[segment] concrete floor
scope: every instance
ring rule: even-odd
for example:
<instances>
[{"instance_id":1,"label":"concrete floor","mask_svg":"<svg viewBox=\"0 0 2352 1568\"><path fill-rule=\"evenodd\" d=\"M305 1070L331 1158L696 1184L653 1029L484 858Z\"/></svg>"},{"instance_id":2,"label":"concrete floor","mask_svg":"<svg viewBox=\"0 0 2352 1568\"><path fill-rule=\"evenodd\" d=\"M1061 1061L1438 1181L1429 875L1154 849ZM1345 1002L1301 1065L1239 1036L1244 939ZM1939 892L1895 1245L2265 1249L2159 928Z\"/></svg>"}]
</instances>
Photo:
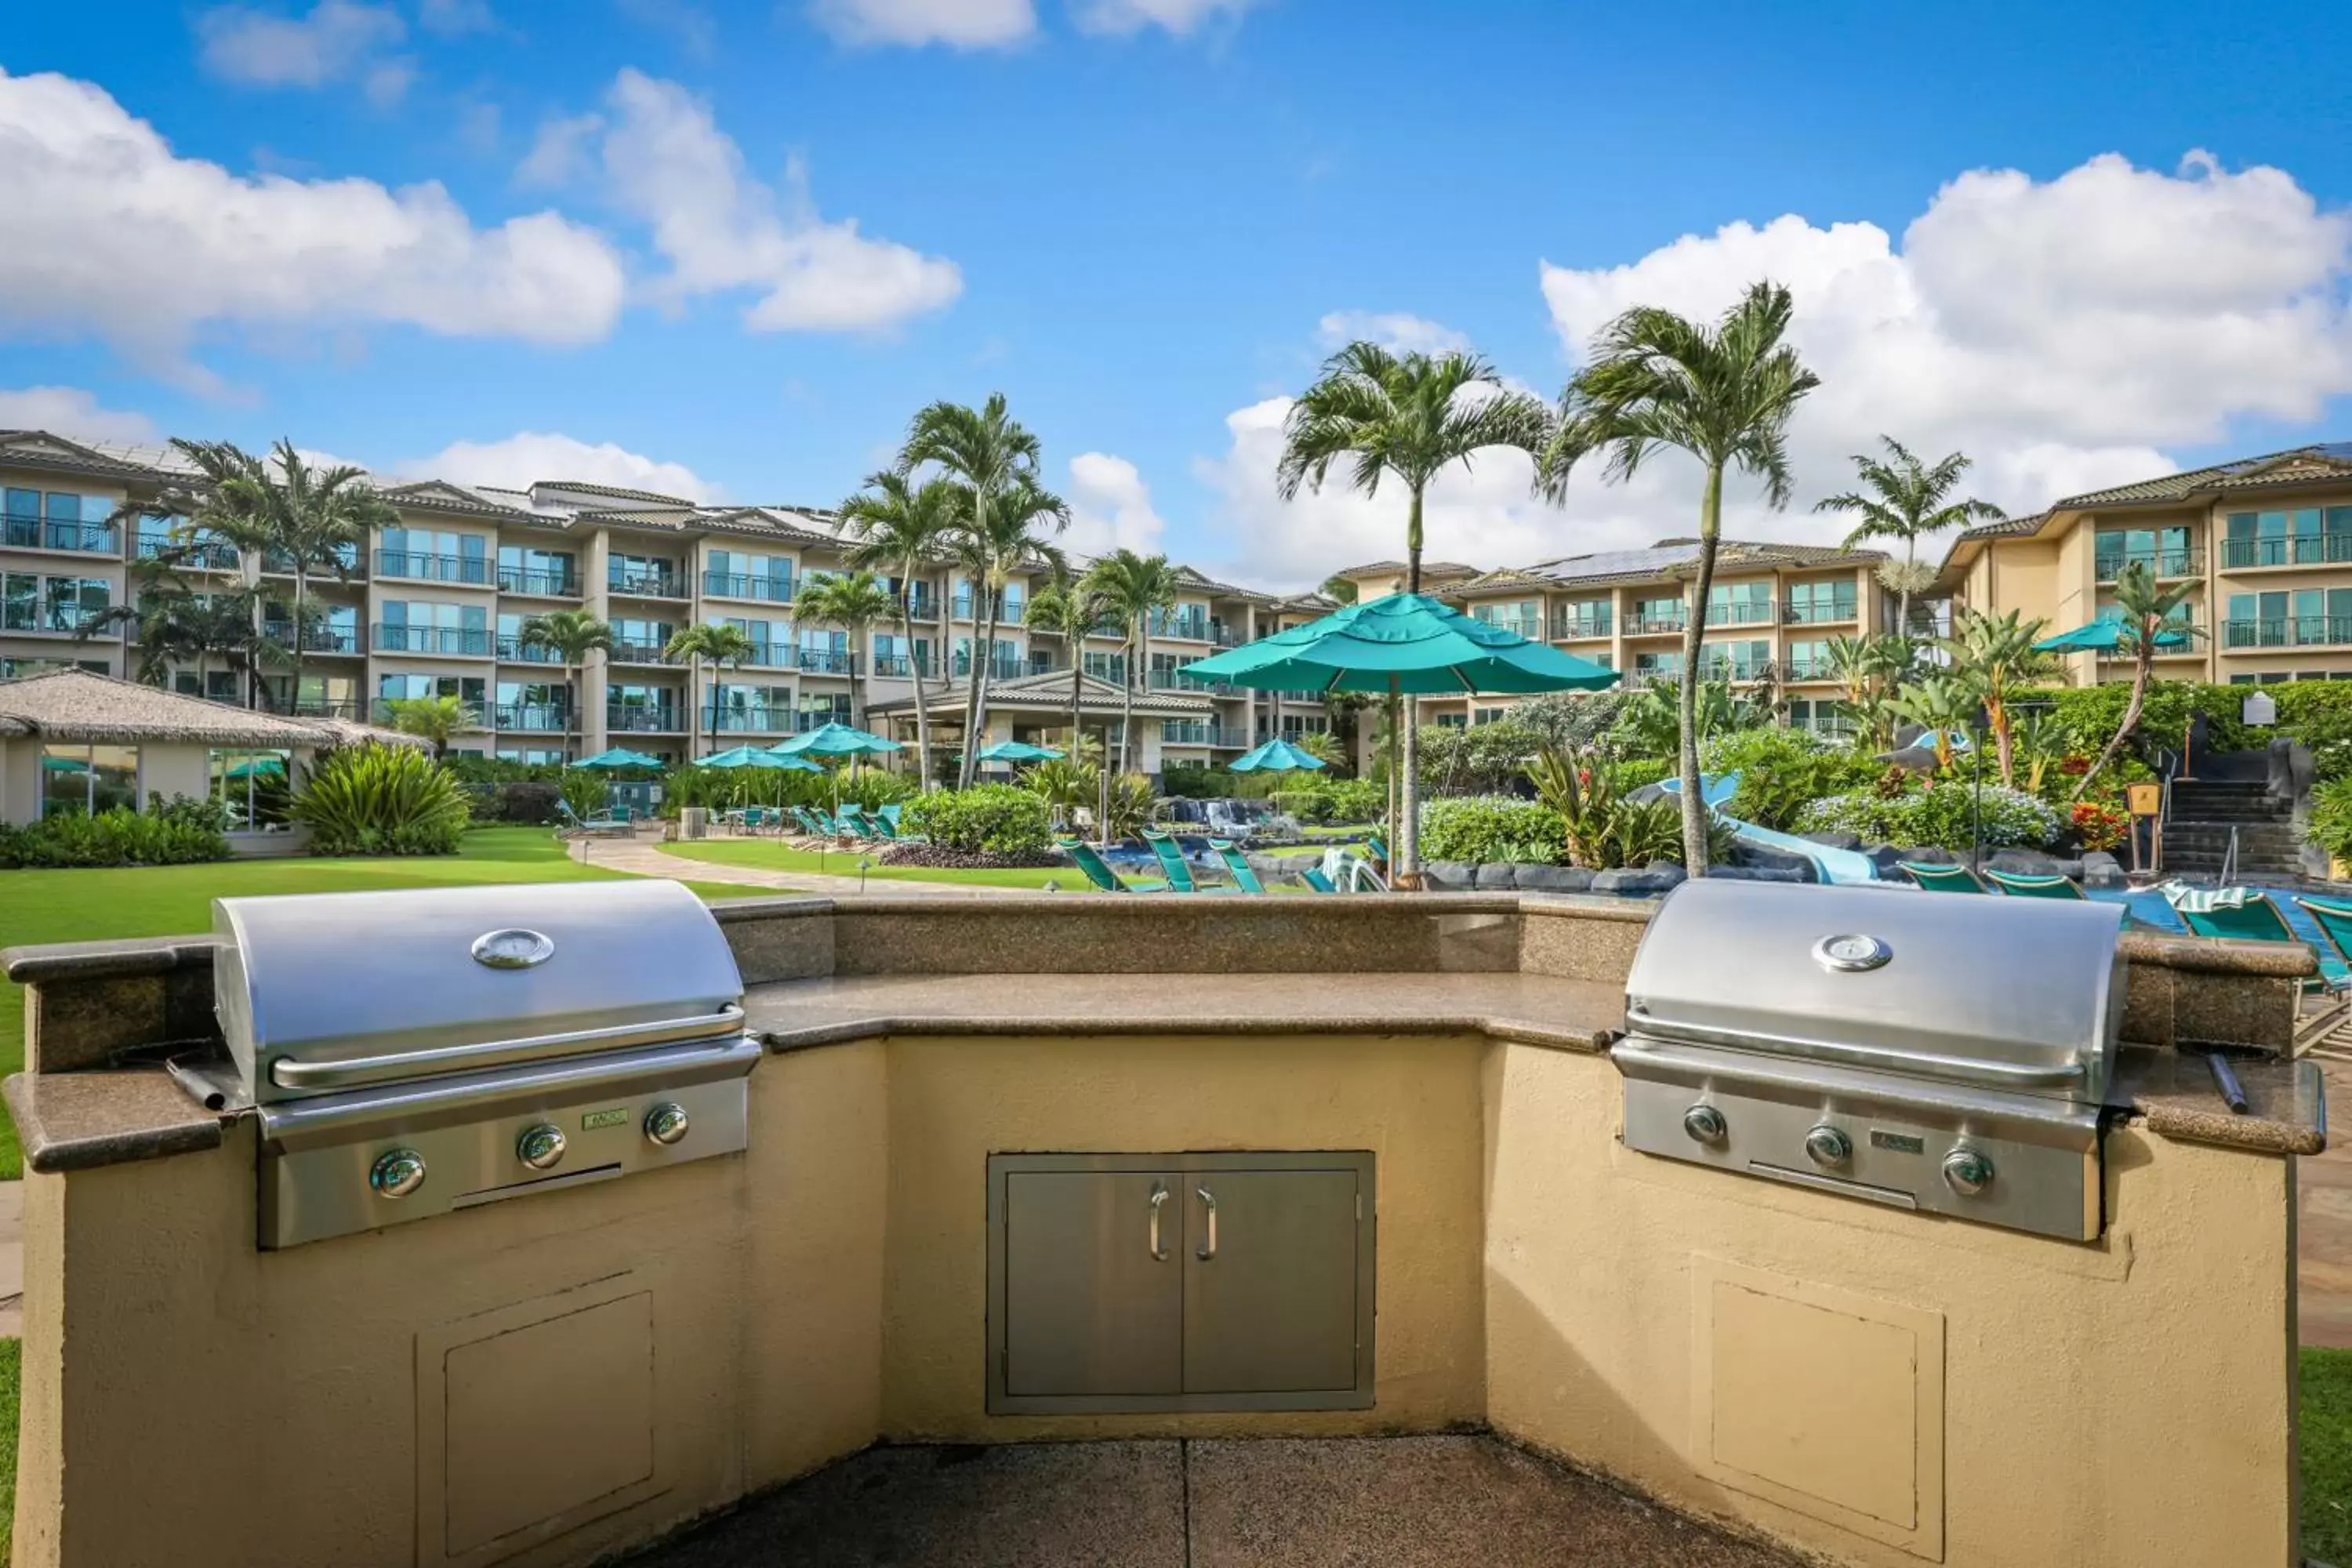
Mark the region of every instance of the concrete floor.
<instances>
[{"instance_id":1,"label":"concrete floor","mask_svg":"<svg viewBox=\"0 0 2352 1568\"><path fill-rule=\"evenodd\" d=\"M1354 1440L1154 1441L875 1448L776 1491L630 1561L639 1568L1794 1568L1795 1560L1723 1535L1496 1441L1475 1436Z\"/></svg>"},{"instance_id":2,"label":"concrete floor","mask_svg":"<svg viewBox=\"0 0 2352 1568\"><path fill-rule=\"evenodd\" d=\"M2301 1342L2306 1346L2352 1347L2352 1059L2333 1041L2314 1053L2326 1079L2330 1145L2324 1153L2298 1161L2298 1313Z\"/></svg>"}]
</instances>

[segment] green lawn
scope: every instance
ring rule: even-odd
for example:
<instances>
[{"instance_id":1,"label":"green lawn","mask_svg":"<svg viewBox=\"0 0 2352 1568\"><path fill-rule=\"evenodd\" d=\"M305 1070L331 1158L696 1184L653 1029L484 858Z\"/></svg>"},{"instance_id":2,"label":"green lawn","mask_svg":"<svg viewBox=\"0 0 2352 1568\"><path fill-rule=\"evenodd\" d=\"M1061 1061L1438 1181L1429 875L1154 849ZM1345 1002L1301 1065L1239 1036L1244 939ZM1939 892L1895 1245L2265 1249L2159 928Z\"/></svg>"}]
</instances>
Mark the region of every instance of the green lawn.
<instances>
[{"instance_id":1,"label":"green lawn","mask_svg":"<svg viewBox=\"0 0 2352 1568\"><path fill-rule=\"evenodd\" d=\"M2303 1554L2309 1559L2330 1563L2352 1563L2352 1350L2305 1349L2300 1352L2301 1386L2300 1439L2302 1479Z\"/></svg>"},{"instance_id":2,"label":"green lawn","mask_svg":"<svg viewBox=\"0 0 2352 1568\"><path fill-rule=\"evenodd\" d=\"M222 896L606 879L624 874L573 863L545 828L501 827L469 831L457 858L246 860L159 868L0 872L0 946L204 932L211 929L210 900ZM0 979L0 1076L22 1069L24 1011L18 986ZM0 1115L0 1180L20 1175L20 1155L13 1123ZM706 900L774 895L771 889L714 883L691 884Z\"/></svg>"},{"instance_id":3,"label":"green lawn","mask_svg":"<svg viewBox=\"0 0 2352 1568\"><path fill-rule=\"evenodd\" d=\"M664 853L708 863L856 878L861 854L854 850L825 853L798 848L773 839L744 838L663 845ZM1042 889L1051 881L1066 891L1087 888L1084 874L1073 867L1002 869L960 869L870 865L866 874L868 879L979 885Z\"/></svg>"}]
</instances>

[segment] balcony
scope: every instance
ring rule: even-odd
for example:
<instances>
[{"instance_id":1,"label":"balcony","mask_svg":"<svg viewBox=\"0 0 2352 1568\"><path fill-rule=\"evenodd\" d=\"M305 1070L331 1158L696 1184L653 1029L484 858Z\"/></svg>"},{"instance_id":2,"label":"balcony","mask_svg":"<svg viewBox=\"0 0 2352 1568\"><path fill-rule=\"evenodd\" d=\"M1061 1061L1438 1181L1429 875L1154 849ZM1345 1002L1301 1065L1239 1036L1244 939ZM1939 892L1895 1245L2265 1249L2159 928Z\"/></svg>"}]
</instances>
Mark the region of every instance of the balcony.
<instances>
[{"instance_id":1,"label":"balcony","mask_svg":"<svg viewBox=\"0 0 2352 1568\"><path fill-rule=\"evenodd\" d=\"M502 565L498 568L497 580L499 592L524 596L573 598L580 597L581 587L578 578L572 573L517 568Z\"/></svg>"},{"instance_id":2,"label":"balcony","mask_svg":"<svg viewBox=\"0 0 2352 1568\"><path fill-rule=\"evenodd\" d=\"M554 648L527 641L519 636L502 634L497 639L497 656L501 661L540 664L562 664L562 654Z\"/></svg>"},{"instance_id":3,"label":"balcony","mask_svg":"<svg viewBox=\"0 0 2352 1568\"><path fill-rule=\"evenodd\" d=\"M494 642L488 630L417 626L394 626L376 624L370 632L371 646L376 653L401 653L475 658L490 657Z\"/></svg>"},{"instance_id":4,"label":"balcony","mask_svg":"<svg viewBox=\"0 0 2352 1568\"><path fill-rule=\"evenodd\" d=\"M662 664L666 662L664 642L631 640L615 637L607 650L607 662L624 664Z\"/></svg>"},{"instance_id":5,"label":"balcony","mask_svg":"<svg viewBox=\"0 0 2352 1568\"><path fill-rule=\"evenodd\" d=\"M1627 635L1641 636L1676 634L1685 631L1688 623L1686 614L1679 611L1669 615L1638 614L1627 618Z\"/></svg>"},{"instance_id":6,"label":"balcony","mask_svg":"<svg viewBox=\"0 0 2352 1568\"><path fill-rule=\"evenodd\" d=\"M378 698L369 707L369 721L380 726L392 727L394 723L394 703L418 700L436 694L421 694L412 698ZM485 714L478 695L463 698L464 720L460 727L467 731L480 731L486 728ZM441 692L441 696L455 695Z\"/></svg>"},{"instance_id":7,"label":"balcony","mask_svg":"<svg viewBox=\"0 0 2352 1568\"><path fill-rule=\"evenodd\" d=\"M687 597L682 577L673 570L614 566L608 570L607 584L610 591L639 597L678 599Z\"/></svg>"},{"instance_id":8,"label":"balcony","mask_svg":"<svg viewBox=\"0 0 2352 1568\"><path fill-rule=\"evenodd\" d=\"M1475 616L1481 623L1513 634L1526 640L1539 640L1542 635L1540 618L1529 616Z\"/></svg>"},{"instance_id":9,"label":"balcony","mask_svg":"<svg viewBox=\"0 0 2352 1568\"><path fill-rule=\"evenodd\" d=\"M234 572L240 567L240 553L234 545L214 541L179 542L169 537L150 534L140 538L136 544L136 555L142 560L165 560L184 570Z\"/></svg>"},{"instance_id":10,"label":"balcony","mask_svg":"<svg viewBox=\"0 0 2352 1568\"><path fill-rule=\"evenodd\" d=\"M907 655L878 655L872 661L872 673L880 677L910 680L919 672L928 679L936 674L936 661L928 658L919 658Z\"/></svg>"},{"instance_id":11,"label":"balcony","mask_svg":"<svg viewBox=\"0 0 2352 1568\"><path fill-rule=\"evenodd\" d=\"M1827 602L1790 599L1785 606L1785 620L1790 624L1812 625L1853 623L1856 618L1857 607L1852 599L1839 599Z\"/></svg>"},{"instance_id":12,"label":"balcony","mask_svg":"<svg viewBox=\"0 0 2352 1568\"><path fill-rule=\"evenodd\" d=\"M1212 744L1212 734L1216 727L1205 722L1191 722L1173 721L1162 721L1161 738L1163 745L1207 746Z\"/></svg>"},{"instance_id":13,"label":"balcony","mask_svg":"<svg viewBox=\"0 0 2352 1568\"><path fill-rule=\"evenodd\" d=\"M752 652L740 661L741 668L792 668L796 667L797 649L794 645L785 642L755 639L752 644Z\"/></svg>"},{"instance_id":14,"label":"balcony","mask_svg":"<svg viewBox=\"0 0 2352 1568\"><path fill-rule=\"evenodd\" d=\"M779 604L789 604L795 598L796 584L793 578L707 571L702 575L702 592L707 596L743 599Z\"/></svg>"},{"instance_id":15,"label":"balcony","mask_svg":"<svg viewBox=\"0 0 2352 1568\"><path fill-rule=\"evenodd\" d=\"M1733 681L1748 682L1760 679L1774 668L1770 660L1703 659L1699 667L1700 679L1711 682Z\"/></svg>"},{"instance_id":16,"label":"balcony","mask_svg":"<svg viewBox=\"0 0 2352 1568\"><path fill-rule=\"evenodd\" d=\"M2352 616L2332 616L2326 615L2254 619L2232 619L2226 623L2224 647L2231 649L2283 647L2327 647L2352 644ZM2158 656L2170 650L2159 647Z\"/></svg>"},{"instance_id":17,"label":"balcony","mask_svg":"<svg viewBox=\"0 0 2352 1568\"><path fill-rule=\"evenodd\" d=\"M628 705L608 705L606 726L608 732L625 733L682 733L677 710L667 707L646 708Z\"/></svg>"},{"instance_id":18,"label":"balcony","mask_svg":"<svg viewBox=\"0 0 2352 1568\"><path fill-rule=\"evenodd\" d=\"M1150 626L1152 637L1204 642L1211 640L1209 621L1202 617L1170 617L1154 616Z\"/></svg>"},{"instance_id":19,"label":"balcony","mask_svg":"<svg viewBox=\"0 0 2352 1568\"><path fill-rule=\"evenodd\" d=\"M854 673L854 656L846 650L808 647L803 647L797 650L796 667L804 673L845 676Z\"/></svg>"},{"instance_id":20,"label":"balcony","mask_svg":"<svg viewBox=\"0 0 2352 1568\"><path fill-rule=\"evenodd\" d=\"M1001 623L1007 625L1019 625L1025 612L1026 600L1010 600L1000 603L998 613ZM952 619L968 621L974 620L974 596L969 593L952 596L950 606Z\"/></svg>"},{"instance_id":21,"label":"balcony","mask_svg":"<svg viewBox=\"0 0 2352 1568\"><path fill-rule=\"evenodd\" d=\"M1836 669L1828 659L1799 659L1788 660L1783 668L1786 679L1798 682L1828 681L1839 679Z\"/></svg>"},{"instance_id":22,"label":"balcony","mask_svg":"<svg viewBox=\"0 0 2352 1568\"><path fill-rule=\"evenodd\" d=\"M1227 648L1244 646L1249 639L1244 632L1219 622L1212 622L1210 640L1218 648Z\"/></svg>"},{"instance_id":23,"label":"balcony","mask_svg":"<svg viewBox=\"0 0 2352 1568\"><path fill-rule=\"evenodd\" d=\"M326 574L331 576L338 566L347 578L361 571L361 555L356 544L338 544L329 554L333 564L315 563L308 570L313 574ZM263 571L268 574L291 575L294 569L294 561L290 552L271 547L263 553Z\"/></svg>"},{"instance_id":24,"label":"balcony","mask_svg":"<svg viewBox=\"0 0 2352 1568\"><path fill-rule=\"evenodd\" d=\"M1230 681L1195 676L1180 669L1162 669L1150 670L1149 677L1149 689L1156 690L1179 690L1217 695L1230 695L1234 689Z\"/></svg>"},{"instance_id":25,"label":"balcony","mask_svg":"<svg viewBox=\"0 0 2352 1568\"><path fill-rule=\"evenodd\" d=\"M325 625L311 627L304 633L301 646L305 652L354 655L363 652L361 635L357 626L339 626ZM291 622L265 620L264 636L283 647L290 645L295 633Z\"/></svg>"},{"instance_id":26,"label":"balcony","mask_svg":"<svg viewBox=\"0 0 2352 1568\"><path fill-rule=\"evenodd\" d=\"M2221 566L2228 570L2352 563L2352 533L2331 532L2320 534L2266 538L2225 540L2221 546Z\"/></svg>"},{"instance_id":27,"label":"balcony","mask_svg":"<svg viewBox=\"0 0 2352 1568\"><path fill-rule=\"evenodd\" d=\"M1052 673L1054 668L1050 661L1027 662L1017 657L994 658L989 662L989 678L992 680L1009 680L1028 675ZM951 676L961 678L971 675L971 660L968 655L960 655L953 659L950 669Z\"/></svg>"},{"instance_id":28,"label":"balcony","mask_svg":"<svg viewBox=\"0 0 2352 1568\"><path fill-rule=\"evenodd\" d=\"M2116 581L2127 567L2137 565L2161 578L2176 578L2200 575L2200 564L2195 552L2187 550L2098 552L2095 557L2096 580L2103 584Z\"/></svg>"},{"instance_id":29,"label":"balcony","mask_svg":"<svg viewBox=\"0 0 2352 1568\"><path fill-rule=\"evenodd\" d=\"M815 728L815 724L796 726L797 716L791 709L706 709L703 713L705 726L713 732L786 735L796 732L799 728Z\"/></svg>"},{"instance_id":30,"label":"balcony","mask_svg":"<svg viewBox=\"0 0 2352 1568\"><path fill-rule=\"evenodd\" d=\"M494 726L499 731L564 732L569 729L567 710L558 704L509 704L498 706L494 710Z\"/></svg>"},{"instance_id":31,"label":"balcony","mask_svg":"<svg viewBox=\"0 0 2352 1568\"><path fill-rule=\"evenodd\" d=\"M119 552L119 535L112 523L7 518L4 540L7 547L111 555Z\"/></svg>"},{"instance_id":32,"label":"balcony","mask_svg":"<svg viewBox=\"0 0 2352 1568\"><path fill-rule=\"evenodd\" d=\"M358 699L299 699L291 705L290 713L292 717L356 721L366 715L368 705Z\"/></svg>"},{"instance_id":33,"label":"balcony","mask_svg":"<svg viewBox=\"0 0 2352 1568\"><path fill-rule=\"evenodd\" d=\"M1236 726L1223 726L1212 724L1208 726L1208 745L1216 748L1240 750L1250 749L1255 743L1247 728Z\"/></svg>"},{"instance_id":34,"label":"balcony","mask_svg":"<svg viewBox=\"0 0 2352 1568\"><path fill-rule=\"evenodd\" d=\"M1552 637L1560 640L1591 640L1606 639L1612 637L1612 617L1607 616L1562 616L1555 618Z\"/></svg>"},{"instance_id":35,"label":"balcony","mask_svg":"<svg viewBox=\"0 0 2352 1568\"><path fill-rule=\"evenodd\" d=\"M492 581L490 564L485 557L378 550L374 555L374 573L380 577L487 586ZM291 571L290 562L281 570Z\"/></svg>"},{"instance_id":36,"label":"balcony","mask_svg":"<svg viewBox=\"0 0 2352 1568\"><path fill-rule=\"evenodd\" d=\"M908 602L908 615L911 619L929 621L937 620L939 613L939 604L937 595L927 593L919 593L912 595Z\"/></svg>"},{"instance_id":37,"label":"balcony","mask_svg":"<svg viewBox=\"0 0 2352 1568\"><path fill-rule=\"evenodd\" d=\"M1718 602L1710 605L1706 618L1709 626L1769 624L1775 617L1775 608L1769 601L1748 600L1737 602ZM1792 614L1790 619L1799 618Z\"/></svg>"}]
</instances>

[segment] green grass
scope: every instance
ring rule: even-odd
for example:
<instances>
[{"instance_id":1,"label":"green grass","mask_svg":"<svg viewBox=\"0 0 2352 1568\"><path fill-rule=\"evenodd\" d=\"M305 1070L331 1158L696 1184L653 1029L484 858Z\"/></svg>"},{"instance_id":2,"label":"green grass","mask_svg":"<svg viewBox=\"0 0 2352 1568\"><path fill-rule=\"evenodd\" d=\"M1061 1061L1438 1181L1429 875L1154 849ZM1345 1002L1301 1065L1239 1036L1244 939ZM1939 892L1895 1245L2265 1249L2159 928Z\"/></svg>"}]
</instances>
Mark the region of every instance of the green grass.
<instances>
[{"instance_id":1,"label":"green grass","mask_svg":"<svg viewBox=\"0 0 2352 1568\"><path fill-rule=\"evenodd\" d=\"M771 839L730 839L663 845L664 853L707 863L854 878L858 876L859 851L832 851L823 855ZM914 867L887 867L871 864L865 874L868 879L976 885L1042 889L1051 881L1066 891L1086 888L1084 874L1073 867L997 869L957 869Z\"/></svg>"},{"instance_id":2,"label":"green grass","mask_svg":"<svg viewBox=\"0 0 2352 1568\"><path fill-rule=\"evenodd\" d=\"M0 874L0 944L12 946L89 940L209 932L211 901L215 897L487 884L603 880L625 874L573 862L545 828L503 827L469 831L457 856L370 859L298 858L230 861L161 868L11 871ZM24 1051L21 988L0 979L0 1075L22 1070ZM0 1115L0 1180L21 1174L20 1152L13 1122ZM776 895L753 886L689 883L706 900Z\"/></svg>"},{"instance_id":3,"label":"green grass","mask_svg":"<svg viewBox=\"0 0 2352 1568\"><path fill-rule=\"evenodd\" d=\"M2305 1556L2323 1563L2352 1563L2352 1350L2304 1349L2300 1352L2301 1397L2300 1438L2302 1481L2302 1549Z\"/></svg>"}]
</instances>

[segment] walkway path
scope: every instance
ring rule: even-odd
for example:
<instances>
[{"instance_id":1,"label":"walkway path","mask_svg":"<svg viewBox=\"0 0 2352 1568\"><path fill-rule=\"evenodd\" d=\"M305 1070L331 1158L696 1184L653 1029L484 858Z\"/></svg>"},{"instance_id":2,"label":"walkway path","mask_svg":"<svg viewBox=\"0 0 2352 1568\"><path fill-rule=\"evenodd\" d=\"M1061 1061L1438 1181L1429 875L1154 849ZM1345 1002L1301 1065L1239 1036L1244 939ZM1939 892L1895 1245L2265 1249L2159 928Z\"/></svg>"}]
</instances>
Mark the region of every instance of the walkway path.
<instances>
[{"instance_id":1,"label":"walkway path","mask_svg":"<svg viewBox=\"0 0 2352 1568\"><path fill-rule=\"evenodd\" d=\"M873 896L983 897L1022 894L1032 889L971 884L877 879L862 881L856 875L833 875L709 862L665 853L653 839L578 839L569 847L572 859L630 874L705 883L744 885L787 892L839 896L863 894ZM845 857L845 861L854 867L855 857Z\"/></svg>"}]
</instances>

